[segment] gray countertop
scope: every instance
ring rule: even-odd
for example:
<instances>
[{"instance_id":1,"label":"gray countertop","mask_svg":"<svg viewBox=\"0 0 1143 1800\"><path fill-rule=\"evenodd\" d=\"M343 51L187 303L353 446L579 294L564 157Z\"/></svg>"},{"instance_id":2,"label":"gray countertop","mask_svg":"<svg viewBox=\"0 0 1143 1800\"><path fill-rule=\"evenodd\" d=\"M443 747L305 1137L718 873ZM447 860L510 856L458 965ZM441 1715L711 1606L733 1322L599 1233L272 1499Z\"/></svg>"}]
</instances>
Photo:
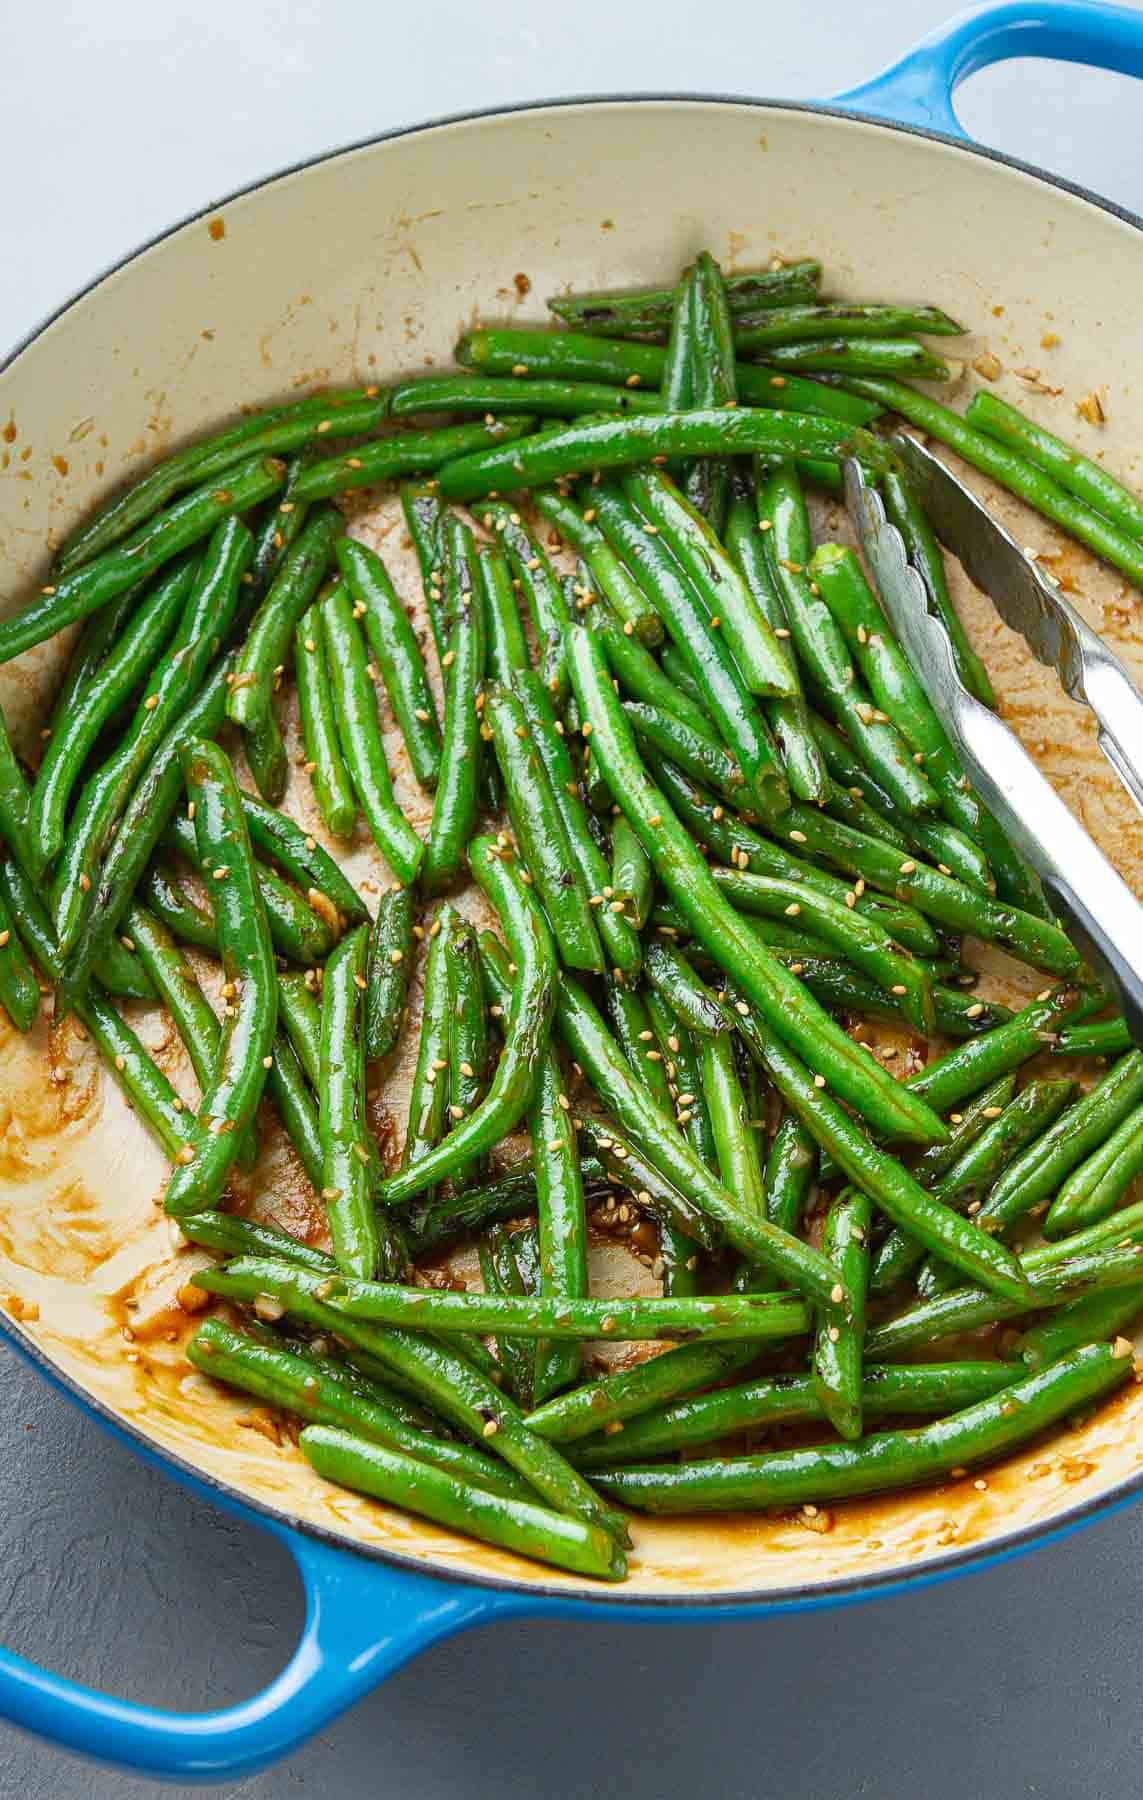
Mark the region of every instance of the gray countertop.
<instances>
[{"instance_id":1,"label":"gray countertop","mask_svg":"<svg viewBox=\"0 0 1143 1800\"><path fill-rule=\"evenodd\" d=\"M1131 1510L1061 1544L970 1579L829 1614L720 1625L502 1624L431 1650L282 1768L215 1791L262 1800L292 1794L457 1796L621 1794L629 1796L788 1794L815 1800L902 1796L1119 1800L1137 1794L1143 1721L1133 1656L1143 1607L1143 1514ZM354 0L153 5L140 0L9 8L0 76L5 159L5 272L0 288L0 347L17 341L93 273L185 213L286 163L423 116L573 92L682 90L822 97L868 77L948 10L937 0L730 2L713 14L675 0L539 9L508 0L485 10L426 0L386 26L388 9ZM132 1699L179 1707L216 1705L256 1690L283 1664L301 1623L301 1592L286 1552L262 1533L213 1511L108 1438L7 1350L0 1349L8 1398L0 1418L0 1631L9 1647ZM961 118L981 140L1083 182L1128 206L1143 206L1143 149L1136 91L1124 78L1023 62L981 74L962 91ZM133 1800L158 1786L79 1763L0 1725L0 1796Z\"/></svg>"}]
</instances>

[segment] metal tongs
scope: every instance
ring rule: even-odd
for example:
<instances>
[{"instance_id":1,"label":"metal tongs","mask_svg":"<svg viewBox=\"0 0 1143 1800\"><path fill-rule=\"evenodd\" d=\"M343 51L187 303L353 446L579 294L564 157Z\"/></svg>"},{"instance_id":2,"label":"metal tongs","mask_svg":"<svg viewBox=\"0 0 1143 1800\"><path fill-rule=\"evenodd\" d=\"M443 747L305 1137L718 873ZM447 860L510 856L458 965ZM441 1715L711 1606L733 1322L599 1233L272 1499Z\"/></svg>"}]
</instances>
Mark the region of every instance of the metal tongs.
<instances>
[{"instance_id":1,"label":"metal tongs","mask_svg":"<svg viewBox=\"0 0 1143 1800\"><path fill-rule=\"evenodd\" d=\"M1049 902L1069 927L1084 956L1117 995L1133 1040L1143 1046L1143 907L1005 724L962 685L947 628L931 610L923 578L908 560L901 534L889 523L880 498L852 457L845 464L846 504L888 616L977 790L1023 856L1040 876ZM892 440L938 537L954 552L975 584L991 598L1003 620L1023 637L1039 661L1055 670L1068 696L1088 704L1099 723L1099 746L1143 812L1143 698L1118 659L975 497L937 458L911 437L898 433Z\"/></svg>"}]
</instances>

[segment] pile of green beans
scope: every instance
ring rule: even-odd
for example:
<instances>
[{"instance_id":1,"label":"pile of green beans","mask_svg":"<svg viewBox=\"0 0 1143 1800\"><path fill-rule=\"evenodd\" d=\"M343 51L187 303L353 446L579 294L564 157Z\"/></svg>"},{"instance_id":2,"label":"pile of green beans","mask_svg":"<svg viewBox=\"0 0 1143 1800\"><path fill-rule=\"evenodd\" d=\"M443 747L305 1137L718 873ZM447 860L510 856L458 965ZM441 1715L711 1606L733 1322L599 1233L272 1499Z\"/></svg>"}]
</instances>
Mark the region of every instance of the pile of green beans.
<instances>
[{"instance_id":1,"label":"pile of green beans","mask_svg":"<svg viewBox=\"0 0 1143 1800\"><path fill-rule=\"evenodd\" d=\"M322 1478L583 1579L621 1581L631 1545L625 1515L812 1505L961 1475L1111 1394L1131 1373L1129 1332L1143 1313L1143 1060L1025 865L976 796L854 553L816 540L810 490L840 493L842 458L861 456L946 627L965 684L995 705L989 674L957 617L931 524L876 424L890 412L931 433L1143 587L1143 502L1106 469L986 390L960 415L907 382L947 380L950 366L925 340L962 329L937 307L831 301L814 260L729 275L703 250L672 286L553 297L554 322L467 331L449 370L254 411L162 461L80 523L31 604L0 621L0 663L83 621L36 757L0 717L0 1002L16 1032L69 1011L171 1163L161 1200L200 1258L191 1280L211 1307L185 1346L198 1372L297 1421L290 1443ZM312 1242L246 1211L251 1191L273 1212L264 1153L283 1138L314 1195ZM995 944L1052 982L1016 1012L977 990L965 939ZM384 523L357 536L369 489L394 482L421 586L404 592ZM162 1009L186 1055L186 1095L152 1057L119 1004ZM623 1293L597 1281L593 1247L607 1237L642 1268ZM395 1067L411 1068L395 1146L386 1127ZM628 1343L650 1353L602 1372L592 1346Z\"/></svg>"}]
</instances>

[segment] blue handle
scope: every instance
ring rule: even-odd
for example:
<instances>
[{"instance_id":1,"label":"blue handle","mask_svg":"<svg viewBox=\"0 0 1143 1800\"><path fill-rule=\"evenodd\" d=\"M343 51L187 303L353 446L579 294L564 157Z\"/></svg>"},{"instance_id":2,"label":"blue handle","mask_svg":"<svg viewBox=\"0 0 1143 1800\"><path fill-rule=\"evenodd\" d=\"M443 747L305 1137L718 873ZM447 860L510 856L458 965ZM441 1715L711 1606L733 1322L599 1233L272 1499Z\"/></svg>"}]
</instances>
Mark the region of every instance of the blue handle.
<instances>
[{"instance_id":1,"label":"blue handle","mask_svg":"<svg viewBox=\"0 0 1143 1800\"><path fill-rule=\"evenodd\" d=\"M1099 3L1095 0L1004 0L960 14L939 26L879 76L836 97L837 106L900 123L919 126L968 142L952 105L955 90L964 79L998 61L1024 56L1083 63L1143 78L1143 14L1134 8Z\"/></svg>"},{"instance_id":2,"label":"blue handle","mask_svg":"<svg viewBox=\"0 0 1143 1800\"><path fill-rule=\"evenodd\" d=\"M85 1755L158 1776L205 1780L242 1776L285 1755L322 1728L388 1675L431 1644L480 1622L530 1607L526 1598L397 1569L278 1528L296 1560L306 1588L306 1617L300 1640L287 1666L262 1692L235 1705L202 1714L170 1712L126 1702L72 1682L5 1650L0 1650L0 1716Z\"/></svg>"}]
</instances>

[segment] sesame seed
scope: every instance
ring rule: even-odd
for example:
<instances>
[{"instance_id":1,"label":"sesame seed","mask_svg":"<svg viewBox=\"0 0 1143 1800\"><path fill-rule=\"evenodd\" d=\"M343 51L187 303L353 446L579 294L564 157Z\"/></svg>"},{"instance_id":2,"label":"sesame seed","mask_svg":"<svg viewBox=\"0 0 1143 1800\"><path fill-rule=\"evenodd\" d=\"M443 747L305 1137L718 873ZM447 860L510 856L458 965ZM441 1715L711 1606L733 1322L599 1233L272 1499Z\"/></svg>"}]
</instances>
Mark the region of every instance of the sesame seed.
<instances>
[{"instance_id":1,"label":"sesame seed","mask_svg":"<svg viewBox=\"0 0 1143 1800\"><path fill-rule=\"evenodd\" d=\"M831 1289L830 1294L830 1299L833 1304L841 1304L845 1298L844 1289L840 1283L836 1283Z\"/></svg>"},{"instance_id":2,"label":"sesame seed","mask_svg":"<svg viewBox=\"0 0 1143 1800\"><path fill-rule=\"evenodd\" d=\"M815 1088L822 1089L826 1087L826 1081L824 1076L819 1074L814 1076L813 1080Z\"/></svg>"},{"instance_id":3,"label":"sesame seed","mask_svg":"<svg viewBox=\"0 0 1143 1800\"><path fill-rule=\"evenodd\" d=\"M793 830L789 833L790 841L797 843L803 844L807 842L806 834L799 830Z\"/></svg>"},{"instance_id":4,"label":"sesame seed","mask_svg":"<svg viewBox=\"0 0 1143 1800\"><path fill-rule=\"evenodd\" d=\"M916 871L917 864L912 860L907 860L899 866L899 873L903 875L910 875Z\"/></svg>"}]
</instances>

